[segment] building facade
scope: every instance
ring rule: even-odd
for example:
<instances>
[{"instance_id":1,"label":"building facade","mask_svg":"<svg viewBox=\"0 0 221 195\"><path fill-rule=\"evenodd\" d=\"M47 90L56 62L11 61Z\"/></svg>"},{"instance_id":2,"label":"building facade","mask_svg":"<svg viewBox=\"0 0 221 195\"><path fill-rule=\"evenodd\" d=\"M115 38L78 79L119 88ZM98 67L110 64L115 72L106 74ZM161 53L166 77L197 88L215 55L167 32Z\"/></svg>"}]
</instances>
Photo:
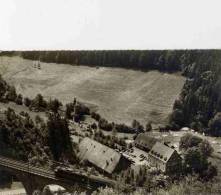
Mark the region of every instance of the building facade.
<instances>
[{"instance_id":1,"label":"building facade","mask_svg":"<svg viewBox=\"0 0 221 195\"><path fill-rule=\"evenodd\" d=\"M129 165L130 167L131 162L122 155L114 150L114 149L108 147L94 140L87 137L80 142L79 147L79 159L87 162L95 167L99 170L108 174L113 174L111 173L122 171L120 170L127 169Z\"/></svg>"},{"instance_id":2,"label":"building facade","mask_svg":"<svg viewBox=\"0 0 221 195\"><path fill-rule=\"evenodd\" d=\"M159 170L163 171L162 172L170 174L170 173L177 172L181 169L182 161L181 157L179 155L176 150L173 149L159 142L156 142L156 143L150 151L149 151L148 155L148 159L150 166L155 167Z\"/></svg>"}]
</instances>

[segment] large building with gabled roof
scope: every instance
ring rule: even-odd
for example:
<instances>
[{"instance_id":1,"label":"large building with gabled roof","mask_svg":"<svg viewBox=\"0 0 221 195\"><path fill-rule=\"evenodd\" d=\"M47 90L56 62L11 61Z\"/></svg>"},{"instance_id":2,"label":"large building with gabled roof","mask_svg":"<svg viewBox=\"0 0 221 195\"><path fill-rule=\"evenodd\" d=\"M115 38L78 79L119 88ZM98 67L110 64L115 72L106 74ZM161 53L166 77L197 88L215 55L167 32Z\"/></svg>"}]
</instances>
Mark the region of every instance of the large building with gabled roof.
<instances>
[{"instance_id":1,"label":"large building with gabled roof","mask_svg":"<svg viewBox=\"0 0 221 195\"><path fill-rule=\"evenodd\" d=\"M155 143L155 144L149 152L148 155L148 160L150 164L150 166L155 167L163 172L168 173L175 172L173 171L178 171L181 167L182 160L180 156L177 152L177 151L169 147L162 143L158 142Z\"/></svg>"},{"instance_id":2,"label":"large building with gabled roof","mask_svg":"<svg viewBox=\"0 0 221 195\"><path fill-rule=\"evenodd\" d=\"M149 152L157 141L158 141L157 139L148 135L144 133L141 133L136 137L135 142L135 146L138 148L147 152Z\"/></svg>"},{"instance_id":3,"label":"large building with gabled roof","mask_svg":"<svg viewBox=\"0 0 221 195\"><path fill-rule=\"evenodd\" d=\"M120 170L125 169L130 165L130 161L127 159L122 155L116 151L94 140L87 137L86 137L80 142L79 147L79 155L78 155L80 160L85 161L96 167L100 170L103 171L108 174L112 174L112 173L120 171Z\"/></svg>"}]
</instances>

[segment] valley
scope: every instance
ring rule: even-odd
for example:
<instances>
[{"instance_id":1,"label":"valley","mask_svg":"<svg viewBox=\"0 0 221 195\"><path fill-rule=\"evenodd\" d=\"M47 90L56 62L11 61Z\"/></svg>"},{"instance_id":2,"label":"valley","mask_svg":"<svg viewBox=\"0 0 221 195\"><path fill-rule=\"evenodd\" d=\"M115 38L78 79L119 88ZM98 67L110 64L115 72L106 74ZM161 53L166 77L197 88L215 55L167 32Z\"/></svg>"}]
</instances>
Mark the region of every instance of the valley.
<instances>
[{"instance_id":1,"label":"valley","mask_svg":"<svg viewBox=\"0 0 221 195\"><path fill-rule=\"evenodd\" d=\"M178 96L184 84L185 78L178 73L169 74L156 71L150 71L146 72L117 68L98 67L100 68L81 66L72 66L65 64L47 63L41 62L41 69L34 67L35 61L27 60L17 57L1 57L0 62L0 70L5 80L16 87L17 92L22 94L27 97L33 98L40 92L46 99L53 98L57 98L64 103L71 102L75 97L80 101L85 103L93 110L97 112L110 121L128 124L129 126L134 118L144 124L151 120L155 124L165 124L172 109L174 101Z\"/></svg>"}]
</instances>

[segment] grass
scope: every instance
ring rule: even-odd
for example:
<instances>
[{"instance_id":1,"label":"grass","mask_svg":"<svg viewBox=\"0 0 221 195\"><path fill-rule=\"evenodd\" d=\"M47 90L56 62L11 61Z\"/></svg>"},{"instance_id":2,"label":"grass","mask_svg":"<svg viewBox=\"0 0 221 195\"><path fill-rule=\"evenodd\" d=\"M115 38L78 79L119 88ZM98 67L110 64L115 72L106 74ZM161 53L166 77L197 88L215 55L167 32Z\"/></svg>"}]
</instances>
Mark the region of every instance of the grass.
<instances>
[{"instance_id":1,"label":"grass","mask_svg":"<svg viewBox=\"0 0 221 195\"><path fill-rule=\"evenodd\" d=\"M34 112L29 110L26 106L22 105L17 105L17 104L13 102L5 103L1 103L0 101L0 109L7 110L7 108L11 108L16 111L17 115L18 114L23 111L28 113L33 120L34 120L37 115L41 117L45 122L47 119L46 114L43 112Z\"/></svg>"},{"instance_id":2,"label":"grass","mask_svg":"<svg viewBox=\"0 0 221 195\"><path fill-rule=\"evenodd\" d=\"M17 90L25 96L34 97L37 93L41 93L47 98L58 98L64 103L72 101L74 97L88 104L100 113L104 117L111 121L122 123L130 124L134 118L144 124L150 120L157 124L161 123L162 125L166 121L169 113L171 112L173 103L181 91L185 79L178 74L172 74L162 73L155 71L144 72L118 68L97 68L82 66L73 66L61 64L49 63L41 63L41 69L34 68L34 62L29 60L25 60L19 57L2 57L2 61L6 64L7 70L3 76L8 82L15 85Z\"/></svg>"},{"instance_id":3,"label":"grass","mask_svg":"<svg viewBox=\"0 0 221 195\"><path fill-rule=\"evenodd\" d=\"M0 74L2 75L6 73L7 71L7 65L5 64L4 63L1 59L0 62ZM0 58L1 58L1 57L0 56Z\"/></svg>"}]
</instances>

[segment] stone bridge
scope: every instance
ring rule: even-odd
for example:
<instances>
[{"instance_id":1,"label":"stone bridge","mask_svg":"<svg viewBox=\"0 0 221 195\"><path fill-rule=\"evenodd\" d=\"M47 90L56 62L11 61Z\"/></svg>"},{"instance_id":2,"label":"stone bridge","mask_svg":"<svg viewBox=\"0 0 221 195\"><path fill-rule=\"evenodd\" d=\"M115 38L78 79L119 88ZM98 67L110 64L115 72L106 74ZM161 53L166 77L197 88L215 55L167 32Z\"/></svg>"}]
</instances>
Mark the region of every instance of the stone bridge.
<instances>
[{"instance_id":1,"label":"stone bridge","mask_svg":"<svg viewBox=\"0 0 221 195\"><path fill-rule=\"evenodd\" d=\"M95 190L99 187L106 186L114 186L116 181L107 178L91 175L86 175L86 174L76 170L72 170L74 174L70 175L58 176L54 171L42 168L32 166L28 163L23 162L0 156L0 168L16 176L22 183L28 195L32 195L35 190L38 190L42 191L45 186L51 184L56 184L61 186L65 188L68 192L79 191L87 191L89 195L91 192Z\"/></svg>"}]
</instances>

